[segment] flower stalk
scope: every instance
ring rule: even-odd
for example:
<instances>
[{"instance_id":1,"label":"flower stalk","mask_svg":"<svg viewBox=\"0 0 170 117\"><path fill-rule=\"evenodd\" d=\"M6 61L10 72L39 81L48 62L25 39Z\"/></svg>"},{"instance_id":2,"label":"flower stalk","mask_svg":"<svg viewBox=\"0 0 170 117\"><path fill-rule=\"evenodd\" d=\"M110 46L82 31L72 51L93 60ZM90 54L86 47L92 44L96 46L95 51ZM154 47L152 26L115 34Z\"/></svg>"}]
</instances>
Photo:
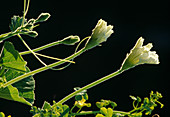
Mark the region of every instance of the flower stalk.
<instances>
[{"instance_id":1,"label":"flower stalk","mask_svg":"<svg viewBox=\"0 0 170 117\"><path fill-rule=\"evenodd\" d=\"M146 63L151 64L159 64L159 61L158 56L155 51L153 52L149 50L152 48L152 44L150 43L145 46L142 46L144 41L143 37L139 38L136 44L129 54L128 53L120 69L117 71L100 79L89 84L74 92L70 94L58 102L58 103L62 103L61 104L65 102L79 93L83 91L91 88L101 83L118 75L119 74L120 74L124 71L129 69L137 65ZM88 45L88 42L87 43ZM86 46L87 48L87 45Z\"/></svg>"},{"instance_id":2,"label":"flower stalk","mask_svg":"<svg viewBox=\"0 0 170 117\"><path fill-rule=\"evenodd\" d=\"M24 74L24 75L19 76L14 79L11 80L2 85L1 87L5 87L4 88L17 82L29 76L34 75L41 72L49 69L60 65L66 62L67 61L60 61L56 62L46 66L40 68L32 71ZM70 60L78 56L84 52L85 52L85 48L82 49L70 56L64 59L65 60Z\"/></svg>"},{"instance_id":3,"label":"flower stalk","mask_svg":"<svg viewBox=\"0 0 170 117\"><path fill-rule=\"evenodd\" d=\"M43 50L57 45L62 44L72 45L80 41L80 38L78 36L74 36L72 35L70 36L69 36L61 40L50 43L40 47L36 48L31 51L36 52ZM28 50L29 51L20 52L20 55L24 55L29 54L32 52Z\"/></svg>"},{"instance_id":4,"label":"flower stalk","mask_svg":"<svg viewBox=\"0 0 170 117\"><path fill-rule=\"evenodd\" d=\"M122 73L124 71L120 70L115 71L117 72L111 73L111 74L104 77L89 84L74 92L65 97L57 103L61 103L61 104L65 102L79 93L83 91L91 88L101 83L114 77Z\"/></svg>"}]
</instances>

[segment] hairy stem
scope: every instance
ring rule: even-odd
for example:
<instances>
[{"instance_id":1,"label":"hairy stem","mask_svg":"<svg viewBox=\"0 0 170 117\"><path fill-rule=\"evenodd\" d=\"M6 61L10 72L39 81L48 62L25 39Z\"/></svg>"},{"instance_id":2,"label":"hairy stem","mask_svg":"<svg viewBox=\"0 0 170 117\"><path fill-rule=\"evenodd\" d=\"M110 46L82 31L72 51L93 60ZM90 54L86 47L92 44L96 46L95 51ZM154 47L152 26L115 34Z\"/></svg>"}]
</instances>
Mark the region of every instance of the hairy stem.
<instances>
[{"instance_id":1,"label":"hairy stem","mask_svg":"<svg viewBox=\"0 0 170 117\"><path fill-rule=\"evenodd\" d=\"M50 68L58 66L66 62L64 61L58 61L60 62L56 62L51 64L47 66L42 67L33 71L26 73L23 75L16 77L16 78L9 81L2 85L4 86L1 87L5 87L4 88L21 80L29 76L34 75L43 71L50 69ZM64 59L66 60L70 60L78 56L84 52L86 51L84 47L82 50L81 48L81 50L66 58Z\"/></svg>"}]
</instances>

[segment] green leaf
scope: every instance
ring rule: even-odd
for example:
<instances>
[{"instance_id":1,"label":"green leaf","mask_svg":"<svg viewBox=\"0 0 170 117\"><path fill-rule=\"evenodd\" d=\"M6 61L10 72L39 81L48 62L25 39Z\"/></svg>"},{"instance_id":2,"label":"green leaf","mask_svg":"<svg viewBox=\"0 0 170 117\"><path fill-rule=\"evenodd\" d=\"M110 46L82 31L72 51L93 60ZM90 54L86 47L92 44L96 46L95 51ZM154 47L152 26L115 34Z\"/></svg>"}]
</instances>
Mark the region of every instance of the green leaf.
<instances>
[{"instance_id":1,"label":"green leaf","mask_svg":"<svg viewBox=\"0 0 170 117\"><path fill-rule=\"evenodd\" d=\"M88 95L89 94L85 93L81 95L76 95L75 98L76 101L78 101L82 100L83 97L85 100L88 100Z\"/></svg>"},{"instance_id":2,"label":"green leaf","mask_svg":"<svg viewBox=\"0 0 170 117\"><path fill-rule=\"evenodd\" d=\"M14 32L17 28L21 26L23 21L23 18L19 16L15 16L15 14L11 19L11 24L9 25L10 29L10 30ZM26 23L26 19L25 18L24 25Z\"/></svg>"},{"instance_id":3,"label":"green leaf","mask_svg":"<svg viewBox=\"0 0 170 117\"><path fill-rule=\"evenodd\" d=\"M30 114L31 112L34 116L35 117L36 113L37 114L41 112L41 109L36 107L37 106L32 106L30 112Z\"/></svg>"},{"instance_id":4,"label":"green leaf","mask_svg":"<svg viewBox=\"0 0 170 117\"><path fill-rule=\"evenodd\" d=\"M9 85L9 86L4 88L0 88L0 98L2 98L6 99L20 102L31 106L33 105L31 104L23 98L19 96L19 92L18 92L17 88L16 88L11 85Z\"/></svg>"},{"instance_id":5,"label":"green leaf","mask_svg":"<svg viewBox=\"0 0 170 117\"><path fill-rule=\"evenodd\" d=\"M68 117L69 113L69 106L60 104L57 104L54 100L53 103L55 105L51 106L48 102L45 101L42 108L41 109L36 107L37 106L33 106L31 110L30 111L33 115L33 117Z\"/></svg>"},{"instance_id":6,"label":"green leaf","mask_svg":"<svg viewBox=\"0 0 170 117\"><path fill-rule=\"evenodd\" d=\"M69 113L69 106L65 105L63 105L62 109L63 107L63 113L61 113L61 117L68 117Z\"/></svg>"},{"instance_id":7,"label":"green leaf","mask_svg":"<svg viewBox=\"0 0 170 117\"><path fill-rule=\"evenodd\" d=\"M50 110L52 108L50 104L51 103L49 103L46 101L45 101L42 108L45 109Z\"/></svg>"},{"instance_id":8,"label":"green leaf","mask_svg":"<svg viewBox=\"0 0 170 117\"><path fill-rule=\"evenodd\" d=\"M76 95L75 98L76 101L78 101L82 100L82 95Z\"/></svg>"},{"instance_id":9,"label":"green leaf","mask_svg":"<svg viewBox=\"0 0 170 117\"><path fill-rule=\"evenodd\" d=\"M118 106L117 105L115 102L111 101L110 103L113 109Z\"/></svg>"},{"instance_id":10,"label":"green leaf","mask_svg":"<svg viewBox=\"0 0 170 117\"><path fill-rule=\"evenodd\" d=\"M25 100L24 103L27 102L26 105L28 102L30 106L31 105L34 103L35 97L34 91L35 87L35 82L33 77L31 76L28 77L18 82L13 84L14 87L17 88L19 95L19 97L23 98ZM5 73L6 80L8 81L13 79L19 76L24 74L25 73L16 70L10 69ZM27 71L25 72L30 72L29 68L26 67L26 69ZM15 101L21 102L21 101L13 99Z\"/></svg>"},{"instance_id":11,"label":"green leaf","mask_svg":"<svg viewBox=\"0 0 170 117\"><path fill-rule=\"evenodd\" d=\"M25 74L25 72L30 72L29 68L26 67L26 63L20 55L18 51L16 51L12 43L8 42L5 42L4 45L0 59L0 66L5 67L6 69L6 71L3 76L3 81L8 81L13 79L21 75ZM34 94L35 82L32 76L30 76L26 78L5 88L1 88L0 91L0 97L6 99L16 101L30 105L32 105L34 101Z\"/></svg>"},{"instance_id":12,"label":"green leaf","mask_svg":"<svg viewBox=\"0 0 170 117\"><path fill-rule=\"evenodd\" d=\"M26 71L25 66L27 63L27 62L23 60L23 59L17 50L16 51L12 43L8 42L5 42L2 51L0 58L0 66L3 66L7 68L10 68L22 71Z\"/></svg>"}]
</instances>

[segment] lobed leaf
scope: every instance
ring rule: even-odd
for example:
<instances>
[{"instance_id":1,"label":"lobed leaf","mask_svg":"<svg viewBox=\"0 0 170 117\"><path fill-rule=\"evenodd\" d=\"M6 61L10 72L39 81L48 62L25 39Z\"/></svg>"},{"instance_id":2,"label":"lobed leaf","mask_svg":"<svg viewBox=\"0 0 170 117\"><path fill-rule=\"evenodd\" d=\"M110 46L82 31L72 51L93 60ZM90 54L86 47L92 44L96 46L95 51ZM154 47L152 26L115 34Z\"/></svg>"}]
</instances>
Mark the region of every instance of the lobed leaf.
<instances>
[{"instance_id":1,"label":"lobed leaf","mask_svg":"<svg viewBox=\"0 0 170 117\"><path fill-rule=\"evenodd\" d=\"M17 50L16 51L12 43L10 42L5 42L4 44L0 58L0 66L4 66L4 67L13 69L21 71L26 71L25 65L26 67L27 62L23 60L23 59Z\"/></svg>"},{"instance_id":2,"label":"lobed leaf","mask_svg":"<svg viewBox=\"0 0 170 117\"><path fill-rule=\"evenodd\" d=\"M27 63L20 55L18 51L16 50L15 49L12 43L8 42L5 42L4 44L0 58L0 66L4 68L5 68L5 70L2 77L3 82L0 83L2 84L16 78L17 77L26 73L26 72L30 72L29 68L27 66L26 68L26 63ZM28 77L18 82L4 88L2 86L0 89L0 98L2 98L10 100L17 101L23 103L24 103L31 106L33 104L34 100L34 96L35 82L33 77L31 76Z\"/></svg>"},{"instance_id":3,"label":"lobed leaf","mask_svg":"<svg viewBox=\"0 0 170 117\"><path fill-rule=\"evenodd\" d=\"M4 88L0 88L0 98L4 98L4 99L16 101L32 106L32 105L34 102L35 98L34 94L35 84L34 78L31 76L28 77L18 82L13 84L14 85L9 85L9 86ZM6 73L5 71L4 79L5 77L6 81L8 81L17 77L24 74L24 72L19 71L12 69L8 69ZM26 67L27 71L25 72L27 72L31 71L27 68Z\"/></svg>"},{"instance_id":4,"label":"lobed leaf","mask_svg":"<svg viewBox=\"0 0 170 117\"><path fill-rule=\"evenodd\" d=\"M13 84L13 86L17 88L19 92L19 96L23 98L30 103L33 104L35 99L34 88L35 90L35 82L33 77L31 76L28 77L18 82ZM9 69L5 74L6 80L8 81L13 79L19 76L24 74L25 73L15 70ZM25 72L30 72L29 68L27 66L26 69L27 71Z\"/></svg>"},{"instance_id":5,"label":"lobed leaf","mask_svg":"<svg viewBox=\"0 0 170 117\"><path fill-rule=\"evenodd\" d=\"M23 98L19 96L19 92L18 92L17 88L16 88L11 85L9 85L9 86L4 88L0 88L0 97L5 99L10 100L17 101L31 106L32 104L27 101Z\"/></svg>"}]
</instances>

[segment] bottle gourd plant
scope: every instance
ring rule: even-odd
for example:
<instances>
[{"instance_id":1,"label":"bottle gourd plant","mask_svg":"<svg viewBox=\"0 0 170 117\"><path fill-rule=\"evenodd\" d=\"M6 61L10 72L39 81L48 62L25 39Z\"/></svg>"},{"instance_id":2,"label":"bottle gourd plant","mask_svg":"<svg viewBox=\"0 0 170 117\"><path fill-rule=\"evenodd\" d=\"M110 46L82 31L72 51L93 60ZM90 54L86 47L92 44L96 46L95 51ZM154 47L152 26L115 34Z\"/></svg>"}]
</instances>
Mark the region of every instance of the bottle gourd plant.
<instances>
[{"instance_id":1,"label":"bottle gourd plant","mask_svg":"<svg viewBox=\"0 0 170 117\"><path fill-rule=\"evenodd\" d=\"M88 97L87 90L95 86L120 74L125 71L138 65L145 64L159 64L159 57L155 51L151 51L152 46L153 47L152 43L143 46L144 39L141 37L138 39L135 45L126 56L121 66L118 70L83 87L78 87L74 88L75 91L59 101L53 101L52 105L45 101L42 108L38 108L34 105L35 96L34 92L35 86L35 82L33 76L41 72L49 69L56 70L61 70L69 66L71 64L76 62L72 60L88 50L92 49L104 42L109 38L113 32L113 25L108 25L106 21L100 19L95 27L92 31L91 35L86 37L80 41L79 36L75 35L76 36L71 35L61 40L53 42L37 48L31 49L27 43L23 39L22 35L26 35L35 38L38 36L38 33L33 29L40 25L41 22L47 21L50 17L50 13L42 13L36 18L26 19L26 15L28 11L30 0L24 0L24 9L23 16L18 16L14 15L11 19L11 22L9 26L11 31L0 35L0 44L3 45L2 50L0 56L0 98L19 102L31 106L31 112L33 117L73 117L77 116L86 115L98 117L122 117L126 116L131 117L141 117L144 115L150 115L156 106L159 104L162 109L163 105L159 100L162 96L161 93L151 91L150 96L146 97L142 100L140 97L130 96L133 101L133 109L128 112L120 111L114 109L117 105L116 103L110 100L102 100L95 103L99 110L93 111L82 111L83 107L91 107L91 103L87 103ZM38 53L39 51L61 44L70 45L74 45L78 43L75 53L74 53L66 58L62 59L45 55ZM33 54L36 59L44 66L32 71L27 67L27 62L21 57L27 54ZM29 50L22 52L17 51L12 43L8 41L12 36L16 36L23 44ZM45 57L51 59L57 60L58 61L48 65L39 58L39 56ZM75 102L72 108L65 104L64 103L73 97L75 97ZM69 64L64 67L59 69L53 68L67 62ZM79 45L84 41L87 41L82 49L78 50ZM5 117L4 113L0 111L0 117ZM75 113L76 107L77 111ZM7 116L10 117L11 115Z\"/></svg>"}]
</instances>

